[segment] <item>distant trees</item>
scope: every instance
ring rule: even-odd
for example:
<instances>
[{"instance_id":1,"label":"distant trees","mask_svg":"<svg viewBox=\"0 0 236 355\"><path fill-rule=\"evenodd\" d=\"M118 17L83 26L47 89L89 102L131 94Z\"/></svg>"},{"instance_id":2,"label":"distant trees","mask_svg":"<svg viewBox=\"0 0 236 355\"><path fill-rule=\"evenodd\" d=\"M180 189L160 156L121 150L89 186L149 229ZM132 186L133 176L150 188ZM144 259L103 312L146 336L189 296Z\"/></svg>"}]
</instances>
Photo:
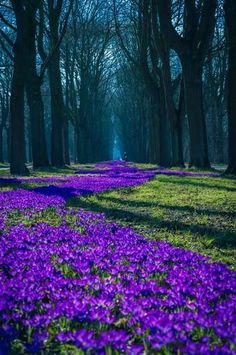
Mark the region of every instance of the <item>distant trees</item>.
<instances>
[{"instance_id":1,"label":"distant trees","mask_svg":"<svg viewBox=\"0 0 236 355\"><path fill-rule=\"evenodd\" d=\"M154 163L165 166L184 166L185 162L199 168L207 168L211 163L229 163L228 172L235 172L235 102L234 97L235 87L235 28L232 17L235 10L234 0L114 0L110 1L100 0L2 0L0 7L0 102L0 162L9 159L12 174L27 174L26 157L32 160L34 168L53 166L58 167L70 164L71 160L84 163L112 158L115 140L121 153L126 151L130 160Z\"/></svg>"},{"instance_id":2,"label":"distant trees","mask_svg":"<svg viewBox=\"0 0 236 355\"><path fill-rule=\"evenodd\" d=\"M164 90L162 76L162 72L160 69L160 55L155 46L156 42L153 38L150 19L152 19L150 5L150 1L132 1L125 5L119 1L114 1L114 15L115 27L119 44L128 62L132 67L131 75L135 75L138 80L134 81L137 91L146 97L145 111L141 110L140 113L146 122L147 127L145 140L148 140L148 153L147 157L148 161L168 166L172 164L172 150L170 136L170 116L162 117L166 112L164 108L165 103L164 98ZM137 123L134 123L136 133L138 133Z\"/></svg>"},{"instance_id":3,"label":"distant trees","mask_svg":"<svg viewBox=\"0 0 236 355\"><path fill-rule=\"evenodd\" d=\"M3 21L7 24L9 28L16 31L16 36L15 43L11 45L11 40L6 34L5 39L11 46L14 54L13 59L14 67L11 92L10 113L10 126L11 137L10 142L11 146L10 151L11 174L27 174L28 170L25 165L26 154L25 149L25 136L24 132L25 124L25 95L26 93L30 112L31 134L33 165L35 168L48 166L49 164L45 134L44 119L44 110L41 89L44 73L58 47L53 48L48 56L45 57L41 67L41 71L37 71L38 63L37 64L36 38L37 26L38 22L36 18L37 14L42 6L42 1L38 0L34 1L33 0L25 1L24 0L16 1L12 0L11 3L15 18L15 28L2 16ZM7 52L11 58L11 48ZM10 12L8 15L11 21L12 16ZM8 10L12 10L9 6L5 5ZM56 163L52 158L52 162L55 166Z\"/></svg>"},{"instance_id":4,"label":"distant trees","mask_svg":"<svg viewBox=\"0 0 236 355\"><path fill-rule=\"evenodd\" d=\"M150 100L144 86L139 84L140 74L135 67L126 62L119 70L119 72L116 77L116 83L114 84L116 88L113 100L114 104L113 108L115 127L119 142L120 148L123 153L126 152L129 159L139 162L151 161L151 153L154 154L150 140L147 140L151 132L149 133L152 110L151 109Z\"/></svg>"},{"instance_id":5,"label":"distant trees","mask_svg":"<svg viewBox=\"0 0 236 355\"><path fill-rule=\"evenodd\" d=\"M30 129L29 149L30 155L32 150L33 167L37 168L49 166L62 167L66 164L70 164L71 155L73 150L75 160L83 162L106 159L110 157L112 148L110 140L111 132L110 106L111 97L110 86L113 73L112 65L113 59L108 47L112 36L111 25L111 18L106 1L98 0L94 1L86 0L77 1L69 0L35 0L6 1L1 4L0 20L4 25L4 29L0 33L0 45L3 52L14 65L11 94L10 110L11 154L10 161L12 174L27 174L26 162L26 148L25 129L27 116L26 103L29 109ZM50 140L46 139L45 124L45 99L42 94L42 89L50 95L50 107L49 114L50 120L47 124L51 131ZM5 94L2 88L1 93L2 110L1 119L1 134L5 123ZM3 145L1 138L0 143L2 149ZM49 107L47 103L47 117ZM50 160L47 156L50 151Z\"/></svg>"},{"instance_id":6,"label":"distant trees","mask_svg":"<svg viewBox=\"0 0 236 355\"><path fill-rule=\"evenodd\" d=\"M159 130L160 152L156 157L158 163L165 165L183 165L183 154L181 144L181 133L178 112L178 106L174 90L175 86L173 78L173 63L174 59L172 49L178 55L182 68L175 77L181 79L182 75L184 86L185 108L189 124L190 146L190 164L199 167L205 167L209 166L207 143L206 124L203 108L203 83L202 79L204 62L208 49L213 37L215 21L216 1L206 1L198 4L194 1L183 1L146 0L131 2L130 11L132 22L136 21L135 27L136 31L135 36L140 59L137 63L141 72L149 93L156 105L156 120ZM129 60L134 61L127 45L122 37L121 25L116 26L122 49ZM181 80L179 80L179 86L178 91L180 96ZM117 9L119 1L115 1ZM173 17L174 12L179 17ZM136 5L136 18L134 9ZM120 23L122 15L121 10Z\"/></svg>"},{"instance_id":7,"label":"distant trees","mask_svg":"<svg viewBox=\"0 0 236 355\"><path fill-rule=\"evenodd\" d=\"M72 11L72 21L67 33L66 44L63 48L64 52L64 57L63 61L66 80L66 95L67 109L71 116L75 132L75 154L77 162L89 162L98 160L105 157L109 158L109 153L105 151L110 149L108 142L110 132L109 122L109 118L107 118L109 98L109 90L111 86L112 67L113 61L109 47L112 36L111 29L111 20L107 6L106 1L96 0L92 2L84 0L79 3L76 3Z\"/></svg>"},{"instance_id":8,"label":"distant trees","mask_svg":"<svg viewBox=\"0 0 236 355\"><path fill-rule=\"evenodd\" d=\"M135 74L136 80L135 85L145 92L149 98L149 102L145 107L145 112L142 111L143 119L147 126L145 139L150 147L150 154L145 155L148 161L164 165L183 165L184 160L189 162L190 166L201 168L209 167L210 161L217 163L226 162L227 151L226 144L228 127L226 119L227 113L226 99L227 91L227 73L228 69L227 52L228 43L226 34L222 0L201 1L203 2L182 0L170 1L161 0L133 1L125 2L121 0L113 0L113 9L115 26L119 45L124 54L123 62L127 61L133 68L130 72L130 76ZM133 131L137 133L137 116L131 114L129 120L133 125ZM229 135L235 132L229 127Z\"/></svg>"}]
</instances>

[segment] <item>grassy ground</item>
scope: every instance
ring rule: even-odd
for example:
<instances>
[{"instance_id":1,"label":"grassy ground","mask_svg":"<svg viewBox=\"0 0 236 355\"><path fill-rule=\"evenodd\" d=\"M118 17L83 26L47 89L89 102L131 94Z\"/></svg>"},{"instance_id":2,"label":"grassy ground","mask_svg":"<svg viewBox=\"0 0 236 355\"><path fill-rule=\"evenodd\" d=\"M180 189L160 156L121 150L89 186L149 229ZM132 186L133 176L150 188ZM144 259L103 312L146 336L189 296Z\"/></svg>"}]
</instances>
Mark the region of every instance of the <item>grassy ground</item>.
<instances>
[{"instance_id":1,"label":"grassy ground","mask_svg":"<svg viewBox=\"0 0 236 355\"><path fill-rule=\"evenodd\" d=\"M39 169L33 170L31 166L28 166L28 167L30 171L30 176L52 176L56 175L73 174L76 170L78 167L79 166L66 167L62 169L52 168ZM9 177L10 175L9 165L5 164L6 165L0 164L0 177Z\"/></svg>"},{"instance_id":2,"label":"grassy ground","mask_svg":"<svg viewBox=\"0 0 236 355\"><path fill-rule=\"evenodd\" d=\"M227 263L232 269L236 269L236 180L221 177L217 178L181 177L159 175L153 180L141 186L136 187L110 191L100 194L73 199L67 206L80 207L90 210L106 212L107 218L133 227L140 233L148 237L167 241L177 246L192 250L209 256L215 261L221 261Z\"/></svg>"}]
</instances>

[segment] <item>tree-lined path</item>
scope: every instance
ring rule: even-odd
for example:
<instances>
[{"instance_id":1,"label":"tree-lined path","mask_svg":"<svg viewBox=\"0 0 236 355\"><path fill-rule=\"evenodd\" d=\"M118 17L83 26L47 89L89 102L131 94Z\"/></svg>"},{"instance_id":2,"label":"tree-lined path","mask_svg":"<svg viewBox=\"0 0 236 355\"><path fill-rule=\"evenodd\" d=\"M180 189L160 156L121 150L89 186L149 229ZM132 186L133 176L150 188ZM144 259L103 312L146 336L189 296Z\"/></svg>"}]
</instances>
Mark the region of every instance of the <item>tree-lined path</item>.
<instances>
[{"instance_id":1,"label":"tree-lined path","mask_svg":"<svg viewBox=\"0 0 236 355\"><path fill-rule=\"evenodd\" d=\"M75 162L86 163L123 158L125 153L129 160L141 163L153 163L166 167L170 166L208 168L213 164L225 164L227 174L235 174L235 76L235 19L236 12L234 0L206 0L202 1L172 0L46 0L2 0L0 8L0 162L9 162L12 174L29 175L28 162L35 168L55 167L60 168Z\"/></svg>"}]
</instances>

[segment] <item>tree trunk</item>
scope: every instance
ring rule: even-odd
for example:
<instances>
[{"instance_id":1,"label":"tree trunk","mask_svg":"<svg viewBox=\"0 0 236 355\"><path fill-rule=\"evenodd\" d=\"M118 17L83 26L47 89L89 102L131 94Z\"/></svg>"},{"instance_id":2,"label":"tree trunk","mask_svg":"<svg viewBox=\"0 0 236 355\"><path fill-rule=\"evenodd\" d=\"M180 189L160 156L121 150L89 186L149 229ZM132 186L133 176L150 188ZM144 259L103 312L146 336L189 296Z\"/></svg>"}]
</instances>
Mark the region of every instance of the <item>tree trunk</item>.
<instances>
[{"instance_id":1,"label":"tree trunk","mask_svg":"<svg viewBox=\"0 0 236 355\"><path fill-rule=\"evenodd\" d=\"M188 60L185 60L183 64L183 74L185 94L185 99L186 111L189 123L190 139L190 166L194 166L198 168L208 168L210 165L208 157L207 137L206 132L206 126L203 108L202 83L202 65L192 59Z\"/></svg>"},{"instance_id":2,"label":"tree trunk","mask_svg":"<svg viewBox=\"0 0 236 355\"><path fill-rule=\"evenodd\" d=\"M159 88L159 100L158 98L159 105L159 109L158 111L160 123L160 135L155 138L160 140L160 165L166 167L168 167L172 165L172 143L169 117L166 110L166 104L165 100L164 87Z\"/></svg>"},{"instance_id":3,"label":"tree trunk","mask_svg":"<svg viewBox=\"0 0 236 355\"><path fill-rule=\"evenodd\" d=\"M51 142L51 162L53 166L58 167L62 167L65 165L64 142L63 128L64 128L65 111L63 95L62 83L60 67L60 48L56 48L59 41L59 20L62 8L60 7L61 1L54 4L54 1L48 0L49 8L49 20L50 34L51 50L54 50L53 57L50 61L48 68L49 80L51 99L51 117L52 121Z\"/></svg>"},{"instance_id":4,"label":"tree trunk","mask_svg":"<svg viewBox=\"0 0 236 355\"><path fill-rule=\"evenodd\" d=\"M6 129L7 141L7 145L6 154L7 152L6 160L9 164L10 162L10 141L11 137L9 136L11 136L10 132L10 128L9 127Z\"/></svg>"},{"instance_id":5,"label":"tree trunk","mask_svg":"<svg viewBox=\"0 0 236 355\"><path fill-rule=\"evenodd\" d=\"M236 29L236 20L235 22L236 14L236 5L235 0L225 0L225 6L226 20L228 32L229 57L228 68L228 128L229 140L228 144L229 158L229 164L226 172L230 174L236 174L236 146L235 142L236 134L236 102L235 98L236 88L236 35L235 37Z\"/></svg>"},{"instance_id":6,"label":"tree trunk","mask_svg":"<svg viewBox=\"0 0 236 355\"><path fill-rule=\"evenodd\" d=\"M3 163L4 162L3 153L3 128L1 124L0 127L0 163Z\"/></svg>"},{"instance_id":7,"label":"tree trunk","mask_svg":"<svg viewBox=\"0 0 236 355\"><path fill-rule=\"evenodd\" d=\"M158 110L156 105L151 102L151 106L149 116L149 132L148 139L150 140L149 147L149 162L155 164L160 164L161 159L160 136L160 118L158 114Z\"/></svg>"},{"instance_id":8,"label":"tree trunk","mask_svg":"<svg viewBox=\"0 0 236 355\"><path fill-rule=\"evenodd\" d=\"M28 127L28 138L27 136L28 140L28 162L32 163L33 162L32 149L32 133L31 124L30 122L30 127Z\"/></svg>"},{"instance_id":9,"label":"tree trunk","mask_svg":"<svg viewBox=\"0 0 236 355\"><path fill-rule=\"evenodd\" d=\"M70 165L70 157L69 140L69 123L67 117L65 117L64 126L64 131L63 129L64 135L64 149L65 159L65 163L66 165Z\"/></svg>"},{"instance_id":10,"label":"tree trunk","mask_svg":"<svg viewBox=\"0 0 236 355\"><path fill-rule=\"evenodd\" d=\"M178 165L182 167L185 167L184 161L183 150L183 122L185 115L184 93L184 86L183 79L181 79L181 83L179 101L178 108L176 112L177 126L178 142L179 148L178 146L179 159L179 163Z\"/></svg>"},{"instance_id":11,"label":"tree trunk","mask_svg":"<svg viewBox=\"0 0 236 355\"><path fill-rule=\"evenodd\" d=\"M87 163L88 161L88 128L88 120L87 122L88 117L87 112L88 96L86 82L87 84L86 76L83 72L83 69L81 72L81 79L80 90L79 94L80 102L78 117L79 122L77 126L78 130L78 146L77 150L78 160L81 163Z\"/></svg>"},{"instance_id":12,"label":"tree trunk","mask_svg":"<svg viewBox=\"0 0 236 355\"><path fill-rule=\"evenodd\" d=\"M171 150L172 154L170 165L175 166L183 166L183 163L180 150L181 146L179 140L177 119L176 110L175 110L172 85L171 78L170 60L169 55L169 51L165 51L162 56L162 67L163 83L165 100L165 104L166 118L169 123L170 127L171 141L171 147L168 148Z\"/></svg>"},{"instance_id":13,"label":"tree trunk","mask_svg":"<svg viewBox=\"0 0 236 355\"><path fill-rule=\"evenodd\" d=\"M64 131L63 129L64 135L64 144L65 160L65 164L70 165L70 156L69 137L69 49L67 44L66 47L66 52L65 65L66 79L66 83L65 102L65 107L64 126Z\"/></svg>"},{"instance_id":14,"label":"tree trunk","mask_svg":"<svg viewBox=\"0 0 236 355\"><path fill-rule=\"evenodd\" d=\"M10 170L11 174L28 175L29 172L25 164L25 152L24 117L24 97L27 68L26 57L27 49L26 49L27 38L25 30L25 12L22 3L16 0L12 2L17 24L17 37L14 46L14 69L12 81L10 105L10 132L11 136L10 141Z\"/></svg>"},{"instance_id":15,"label":"tree trunk","mask_svg":"<svg viewBox=\"0 0 236 355\"><path fill-rule=\"evenodd\" d=\"M44 116L44 107L40 87L39 78L32 73L29 79L26 90L27 94L27 98L30 111L30 117L32 140L32 151L33 167L36 168L45 167L49 166L45 133Z\"/></svg>"},{"instance_id":16,"label":"tree trunk","mask_svg":"<svg viewBox=\"0 0 236 355\"><path fill-rule=\"evenodd\" d=\"M74 163L78 163L78 154L77 156L78 152L78 133L77 124L75 121L74 128L73 136L74 140Z\"/></svg>"},{"instance_id":17,"label":"tree trunk","mask_svg":"<svg viewBox=\"0 0 236 355\"><path fill-rule=\"evenodd\" d=\"M29 66L26 87L27 99L30 111L30 117L32 140L32 149L33 167L37 168L49 166L45 133L44 114L44 107L41 92L41 85L42 83L40 78L37 74L36 63L36 49L35 45L36 29L36 11L38 7L37 2L33 3L35 4L30 3L27 7L28 27L28 56L29 54L28 62Z\"/></svg>"},{"instance_id":18,"label":"tree trunk","mask_svg":"<svg viewBox=\"0 0 236 355\"><path fill-rule=\"evenodd\" d=\"M165 41L167 41L169 47L173 49L178 55L182 63L184 82L186 106L186 112L189 120L190 138L191 142L190 151L191 158L189 164L201 168L209 167L208 151L207 146L206 125L203 110L202 87L202 70L207 49L214 33L215 23L215 13L217 5L217 0L206 0L202 1L197 5L195 1L191 1L185 0L183 4L184 13L183 18L183 37L180 36L172 21L172 11L171 7L172 1L168 0L156 0L159 12L160 25Z\"/></svg>"},{"instance_id":19,"label":"tree trunk","mask_svg":"<svg viewBox=\"0 0 236 355\"><path fill-rule=\"evenodd\" d=\"M56 167L62 167L65 165L64 156L63 130L64 124L64 108L62 87L60 71L60 57L58 52L54 56L49 65L49 76L51 99L51 115L52 123L51 142L52 146L51 150L52 158L52 165Z\"/></svg>"},{"instance_id":20,"label":"tree trunk","mask_svg":"<svg viewBox=\"0 0 236 355\"><path fill-rule=\"evenodd\" d=\"M223 113L220 107L217 112L216 119L217 134L216 137L216 162L222 164L224 163L224 130L223 125L224 111Z\"/></svg>"}]
</instances>

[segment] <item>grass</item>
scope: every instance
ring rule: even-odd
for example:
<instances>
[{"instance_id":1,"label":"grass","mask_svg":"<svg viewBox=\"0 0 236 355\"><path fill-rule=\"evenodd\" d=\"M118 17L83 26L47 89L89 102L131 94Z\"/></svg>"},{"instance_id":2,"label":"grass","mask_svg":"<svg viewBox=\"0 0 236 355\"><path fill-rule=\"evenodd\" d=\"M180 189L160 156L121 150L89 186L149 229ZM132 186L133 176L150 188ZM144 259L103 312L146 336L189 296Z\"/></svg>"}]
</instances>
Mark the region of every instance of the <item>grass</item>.
<instances>
[{"instance_id":1,"label":"grass","mask_svg":"<svg viewBox=\"0 0 236 355\"><path fill-rule=\"evenodd\" d=\"M33 169L31 165L27 165L30 171L30 175L31 177L38 176L36 177L46 176L65 175L69 175L74 174L77 170L82 169L91 169L95 166L91 164L84 165L80 164L74 164L70 166L66 166L63 168L55 168L51 167L38 169ZM11 176L10 173L9 164L0 164L0 177L7 177Z\"/></svg>"},{"instance_id":2,"label":"grass","mask_svg":"<svg viewBox=\"0 0 236 355\"><path fill-rule=\"evenodd\" d=\"M236 185L235 180L222 177L217 178L181 177L159 175L153 180L141 186L109 191L100 194L75 198L67 204L71 207L79 207L94 211L105 212L109 220L115 220L121 224L130 226L140 233L148 237L167 241L177 246L192 250L202 254L210 256L213 261L221 261L228 264L232 269L236 269Z\"/></svg>"}]
</instances>

